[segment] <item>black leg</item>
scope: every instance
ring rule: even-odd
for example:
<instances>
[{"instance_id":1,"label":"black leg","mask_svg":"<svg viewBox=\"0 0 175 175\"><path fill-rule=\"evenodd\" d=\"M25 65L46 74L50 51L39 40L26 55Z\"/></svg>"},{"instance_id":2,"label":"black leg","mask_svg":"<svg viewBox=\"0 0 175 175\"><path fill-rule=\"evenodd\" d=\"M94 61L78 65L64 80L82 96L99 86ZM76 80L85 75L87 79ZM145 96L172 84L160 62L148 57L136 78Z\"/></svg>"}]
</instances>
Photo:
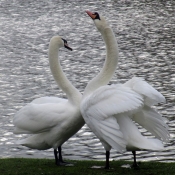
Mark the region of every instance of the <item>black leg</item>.
<instances>
[{"instance_id":1,"label":"black leg","mask_svg":"<svg viewBox=\"0 0 175 175\"><path fill-rule=\"evenodd\" d=\"M60 145L58 148L59 157L59 161L60 165L63 165L70 164L70 163L63 161L62 154L62 150Z\"/></svg>"},{"instance_id":2,"label":"black leg","mask_svg":"<svg viewBox=\"0 0 175 175\"><path fill-rule=\"evenodd\" d=\"M134 157L134 161L132 167L134 168L138 168L138 166L136 160L136 151L132 151L132 153Z\"/></svg>"},{"instance_id":3,"label":"black leg","mask_svg":"<svg viewBox=\"0 0 175 175\"><path fill-rule=\"evenodd\" d=\"M106 164L105 169L109 169L110 168L109 164L110 152L111 151L106 151Z\"/></svg>"},{"instance_id":4,"label":"black leg","mask_svg":"<svg viewBox=\"0 0 175 175\"><path fill-rule=\"evenodd\" d=\"M55 161L56 165L60 166L64 166L69 164L69 166L73 166L74 165L68 162L63 161L61 147L60 145L58 148L58 152L57 149L54 149L54 151ZM57 153L58 155L59 153L59 159L58 157Z\"/></svg>"},{"instance_id":5,"label":"black leg","mask_svg":"<svg viewBox=\"0 0 175 175\"><path fill-rule=\"evenodd\" d=\"M61 146L58 147L59 157L59 161L62 162L63 162L62 155L61 149L62 151Z\"/></svg>"},{"instance_id":6,"label":"black leg","mask_svg":"<svg viewBox=\"0 0 175 175\"><path fill-rule=\"evenodd\" d=\"M55 162L56 166L57 165L59 161L58 160L57 151L58 150L54 149Z\"/></svg>"},{"instance_id":7,"label":"black leg","mask_svg":"<svg viewBox=\"0 0 175 175\"><path fill-rule=\"evenodd\" d=\"M62 160L61 147L60 145L58 148L58 151L57 150L57 149L54 149L55 163L56 165L60 166L65 165L65 162ZM59 152L59 157L58 159L58 154Z\"/></svg>"}]
</instances>

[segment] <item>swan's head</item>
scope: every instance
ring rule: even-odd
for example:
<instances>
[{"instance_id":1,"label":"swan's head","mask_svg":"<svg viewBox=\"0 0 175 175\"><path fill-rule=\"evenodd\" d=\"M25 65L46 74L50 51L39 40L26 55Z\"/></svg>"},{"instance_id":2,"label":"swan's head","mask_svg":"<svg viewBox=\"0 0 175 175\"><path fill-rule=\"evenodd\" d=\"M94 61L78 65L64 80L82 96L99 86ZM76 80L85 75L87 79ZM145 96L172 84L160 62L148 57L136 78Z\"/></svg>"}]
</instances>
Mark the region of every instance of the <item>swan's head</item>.
<instances>
[{"instance_id":1,"label":"swan's head","mask_svg":"<svg viewBox=\"0 0 175 175\"><path fill-rule=\"evenodd\" d=\"M68 46L67 40L66 40L59 36L55 36L51 38L51 42L49 42L54 44L52 45L55 45L59 47L63 47L67 48L67 49L72 51L72 48Z\"/></svg>"},{"instance_id":2,"label":"swan's head","mask_svg":"<svg viewBox=\"0 0 175 175\"><path fill-rule=\"evenodd\" d=\"M105 28L109 28L109 25L103 16L99 15L97 12L91 12L87 10L86 9L86 13L93 19L95 25L99 31L103 31Z\"/></svg>"}]
</instances>

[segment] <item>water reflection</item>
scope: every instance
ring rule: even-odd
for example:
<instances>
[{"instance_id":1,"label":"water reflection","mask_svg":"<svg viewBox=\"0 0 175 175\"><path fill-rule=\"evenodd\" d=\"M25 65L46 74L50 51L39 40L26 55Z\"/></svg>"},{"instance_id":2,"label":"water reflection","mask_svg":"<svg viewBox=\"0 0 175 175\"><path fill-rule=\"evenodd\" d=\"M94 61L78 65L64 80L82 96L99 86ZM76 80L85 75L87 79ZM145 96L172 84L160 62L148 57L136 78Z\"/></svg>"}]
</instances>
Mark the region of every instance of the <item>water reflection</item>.
<instances>
[{"instance_id":1,"label":"water reflection","mask_svg":"<svg viewBox=\"0 0 175 175\"><path fill-rule=\"evenodd\" d=\"M165 150L160 152L138 151L138 160L143 160L174 161L174 144L175 96L175 52L174 48L175 38L174 30L175 26L174 9L175 2L170 0L164 1L137 1L120 0L98 1L83 2L78 0L73 2L69 0L65 2L59 1L37 1L7 0L0 2L0 45L1 51L0 74L0 96L1 100L0 109L0 147L0 157L42 157L53 158L53 154L52 150L42 151L32 150L15 144L15 141L24 135L13 135L13 126L12 119L17 110L31 101L36 98L44 96L54 96L65 97L65 94L59 89L54 81L49 69L47 53L49 40L53 35L58 34L64 36L68 41L70 46L75 50L70 53L64 50L60 56L61 60L61 64L67 76L82 93L89 80L93 78L99 71L103 64L105 56L105 47L100 35L95 28L92 21L84 12L85 8L98 11L106 16L115 32L119 44L120 56L118 67L111 83L123 83L134 76L143 77L166 97L167 102L156 107L162 114L170 120L169 124L171 135L171 141L166 146ZM77 134L64 144L63 148L64 156L71 159L104 159L104 149L97 139L85 125ZM133 157L130 151L123 154L119 154L112 150L111 155L111 159L120 160L118 159L129 160ZM149 137L149 133L140 128L145 136Z\"/></svg>"}]
</instances>

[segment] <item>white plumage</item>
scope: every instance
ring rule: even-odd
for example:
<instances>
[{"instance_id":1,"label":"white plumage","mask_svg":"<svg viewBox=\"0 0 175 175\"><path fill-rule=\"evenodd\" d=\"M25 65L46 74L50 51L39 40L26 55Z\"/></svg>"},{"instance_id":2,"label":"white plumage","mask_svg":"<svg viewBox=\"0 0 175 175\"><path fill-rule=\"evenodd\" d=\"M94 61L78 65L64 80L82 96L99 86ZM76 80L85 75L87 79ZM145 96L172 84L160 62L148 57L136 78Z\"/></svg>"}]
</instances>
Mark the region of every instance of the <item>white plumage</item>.
<instances>
[{"instance_id":1,"label":"white plumage","mask_svg":"<svg viewBox=\"0 0 175 175\"><path fill-rule=\"evenodd\" d=\"M144 80L143 78L133 77L133 78L126 82L125 85L126 86L127 86L131 88L138 93L142 94L144 97L145 105L151 106L159 103L166 102L165 97L150 85L145 81Z\"/></svg>"},{"instance_id":2,"label":"white plumage","mask_svg":"<svg viewBox=\"0 0 175 175\"><path fill-rule=\"evenodd\" d=\"M116 85L110 85L102 86L85 98L84 96L81 105L81 111L85 121L98 138L103 142L108 142L104 145L110 144L109 145L114 148L111 143L103 138L103 134L101 134L101 130L103 130L103 125L108 122L111 123L110 118L117 123L117 127L116 128L124 134L124 139L128 140L129 145L126 144L127 150L129 147L136 147L139 149L149 149L153 150L163 148L162 142L155 141L160 144L153 148L151 142L154 146L153 140L149 140L142 136L137 128L133 122L134 121L141 125L150 132L158 138L164 141L168 141L169 137L168 126L162 116L148 105L149 100L151 105L155 101L161 100L159 101L161 102L165 100L163 96L157 91L142 79L135 77L128 81L132 82L131 88L126 82L124 85L120 84ZM117 145L117 138L113 138L115 140ZM133 143L136 142L133 146L129 142ZM111 124L106 124L110 127L115 128L109 125ZM136 79L137 79L136 85L134 84ZM145 89L147 89L146 93L144 95ZM148 143L146 145L145 143L147 139ZM143 81L143 89L141 83ZM154 99L150 99L153 95ZM127 134L131 134L128 137ZM140 141L142 137L143 141ZM140 87L139 89L138 84ZM107 150L109 149L105 148ZM127 139L126 138L131 138Z\"/></svg>"},{"instance_id":3,"label":"white plumage","mask_svg":"<svg viewBox=\"0 0 175 175\"><path fill-rule=\"evenodd\" d=\"M158 112L151 108L151 106L158 103L165 102L165 99L162 94L157 91L142 78L135 77L128 81L124 84L112 85L106 85L110 79L113 74L117 64L118 55L118 51L116 41L114 41L114 36L111 35L112 31L103 17L98 14L87 11L88 15L93 19L96 26L102 35L105 41L107 50L107 56L103 68L97 76L90 81L85 89L80 108L83 117L85 121L89 127L100 140L104 147L106 151L106 168L109 168L109 152L111 148L113 148L120 152L127 150L133 151L134 157L134 167L136 164L135 151L140 149L159 150L163 150L163 145L161 139L168 142L169 138L168 126L166 122ZM138 129L135 122L141 125L159 139L149 139L143 136ZM106 32L106 27L108 29Z\"/></svg>"},{"instance_id":4,"label":"white plumage","mask_svg":"<svg viewBox=\"0 0 175 175\"><path fill-rule=\"evenodd\" d=\"M118 119L115 115L123 113L129 113L139 108L143 105L142 97L138 94L131 90L130 88L119 85L118 86L114 85L108 86L107 85L99 88L81 102L81 112L85 120L85 121L90 128L100 140L105 148L108 152L111 148L111 147L121 152L125 151L126 149L126 142L121 131L121 127L118 123Z\"/></svg>"},{"instance_id":5,"label":"white plumage","mask_svg":"<svg viewBox=\"0 0 175 175\"><path fill-rule=\"evenodd\" d=\"M59 48L64 47L71 49L67 44L67 41L63 39L59 36L56 36L51 39L49 47L49 58L50 68L55 80L60 88L66 93L68 99L64 99L55 97L42 97L34 100L30 103L25 106L17 112L14 118L13 122L15 126L14 133L17 134L30 134L27 138L17 141L17 143L28 147L34 149L43 150L51 148L55 149L54 150L55 160L57 165L61 165L66 163L62 160L61 149L61 145L77 132L84 124L84 121L81 115L79 107L82 95L71 83L64 74L58 61L58 52ZM57 147L59 152L59 158L58 160L57 153Z\"/></svg>"}]
</instances>

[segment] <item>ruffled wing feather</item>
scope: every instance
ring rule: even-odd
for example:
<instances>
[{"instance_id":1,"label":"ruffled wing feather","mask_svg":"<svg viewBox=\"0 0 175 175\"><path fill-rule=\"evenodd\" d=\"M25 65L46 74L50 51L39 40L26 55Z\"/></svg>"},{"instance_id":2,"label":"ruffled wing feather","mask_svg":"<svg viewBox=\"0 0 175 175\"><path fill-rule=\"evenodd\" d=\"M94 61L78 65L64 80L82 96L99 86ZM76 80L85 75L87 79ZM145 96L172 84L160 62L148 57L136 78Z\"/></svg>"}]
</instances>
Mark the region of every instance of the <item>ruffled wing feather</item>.
<instances>
[{"instance_id":1,"label":"ruffled wing feather","mask_svg":"<svg viewBox=\"0 0 175 175\"><path fill-rule=\"evenodd\" d=\"M126 141L123 137L123 135L117 122L117 118L113 117L113 116L117 114L124 113L133 112L134 110L138 110L143 104L142 97L138 94L129 88L122 85L112 85L110 86L105 86L101 87L95 91L94 91L92 95L89 96L84 99L83 100L81 104L81 112L87 124L94 133L101 141L104 146L107 143L113 148L121 152L123 152L126 148Z\"/></svg>"},{"instance_id":2,"label":"ruffled wing feather","mask_svg":"<svg viewBox=\"0 0 175 175\"><path fill-rule=\"evenodd\" d=\"M146 106L144 106L144 107L141 111L137 113L133 116L133 120L139 124L155 136L160 139L164 141L165 142L169 141L169 137L170 137L168 129L169 129L168 125L166 124L166 120L156 111L150 107Z\"/></svg>"},{"instance_id":3,"label":"ruffled wing feather","mask_svg":"<svg viewBox=\"0 0 175 175\"><path fill-rule=\"evenodd\" d=\"M164 96L150 85L142 78L134 77L133 78L126 82L124 85L131 88L136 92L144 96L145 97L145 101L144 102L147 106L151 106L156 104L159 103L164 102L166 101Z\"/></svg>"},{"instance_id":4,"label":"ruffled wing feather","mask_svg":"<svg viewBox=\"0 0 175 175\"><path fill-rule=\"evenodd\" d=\"M138 110L143 104L143 100L142 96L135 92L130 88L126 87L122 85L113 85L109 86L105 86L101 87L98 89L91 95L87 97L82 101L81 105L82 113L84 110L87 115L88 116L92 116L97 119L102 120L108 118L108 116L110 116L121 113L127 112L131 112L134 110Z\"/></svg>"}]
</instances>

